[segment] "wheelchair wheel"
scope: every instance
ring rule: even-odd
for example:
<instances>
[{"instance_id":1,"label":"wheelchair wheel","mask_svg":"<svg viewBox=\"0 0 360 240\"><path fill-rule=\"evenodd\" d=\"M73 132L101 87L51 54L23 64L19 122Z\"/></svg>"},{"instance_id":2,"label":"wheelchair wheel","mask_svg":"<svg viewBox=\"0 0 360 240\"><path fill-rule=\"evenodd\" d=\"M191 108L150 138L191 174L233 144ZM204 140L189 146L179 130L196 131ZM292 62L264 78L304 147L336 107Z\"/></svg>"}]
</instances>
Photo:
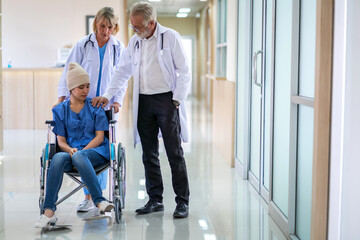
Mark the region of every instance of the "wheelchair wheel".
<instances>
[{"instance_id":1,"label":"wheelchair wheel","mask_svg":"<svg viewBox=\"0 0 360 240\"><path fill-rule=\"evenodd\" d=\"M40 215L44 214L44 197L40 197L39 199L39 203Z\"/></svg>"},{"instance_id":2,"label":"wheelchair wheel","mask_svg":"<svg viewBox=\"0 0 360 240\"><path fill-rule=\"evenodd\" d=\"M40 158L40 177L39 175L40 181L40 188L39 205L40 215L44 213L44 191L45 179L46 161L47 160L46 149L47 146L42 150L42 154Z\"/></svg>"},{"instance_id":3,"label":"wheelchair wheel","mask_svg":"<svg viewBox=\"0 0 360 240\"><path fill-rule=\"evenodd\" d=\"M117 197L115 197L114 200L114 205L115 217L116 223L120 223L121 221L121 216L122 212L121 207L121 202L119 198Z\"/></svg>"},{"instance_id":4,"label":"wheelchair wheel","mask_svg":"<svg viewBox=\"0 0 360 240\"><path fill-rule=\"evenodd\" d=\"M118 149L118 181L119 193L121 204L121 208L124 208L125 206L126 185L126 166L125 153L125 149L119 142Z\"/></svg>"}]
</instances>

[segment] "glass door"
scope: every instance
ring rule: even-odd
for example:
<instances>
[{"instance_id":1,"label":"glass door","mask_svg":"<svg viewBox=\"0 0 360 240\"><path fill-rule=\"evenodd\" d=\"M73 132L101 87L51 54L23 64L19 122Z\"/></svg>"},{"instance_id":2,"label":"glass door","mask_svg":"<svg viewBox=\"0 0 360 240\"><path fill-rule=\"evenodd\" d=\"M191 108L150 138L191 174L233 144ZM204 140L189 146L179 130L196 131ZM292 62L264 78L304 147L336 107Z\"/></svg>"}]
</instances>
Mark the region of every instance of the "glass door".
<instances>
[{"instance_id":1,"label":"glass door","mask_svg":"<svg viewBox=\"0 0 360 240\"><path fill-rule=\"evenodd\" d=\"M271 140L270 142L271 118L270 114L271 104L271 83L272 39L272 1L258 0L253 0L251 21L252 19L251 44L252 53L251 60L251 78L250 117L250 139L249 162L249 180L267 202L269 198L269 191L270 149Z\"/></svg>"},{"instance_id":2,"label":"glass door","mask_svg":"<svg viewBox=\"0 0 360 240\"><path fill-rule=\"evenodd\" d=\"M236 163L244 179L248 179L269 206L269 213L285 235L300 239L309 239L310 235L311 203L311 175L312 171L313 117L315 72L316 4L310 0L293 1L285 0L238 0L238 65L236 119Z\"/></svg>"},{"instance_id":3,"label":"glass door","mask_svg":"<svg viewBox=\"0 0 360 240\"><path fill-rule=\"evenodd\" d=\"M272 98L273 52L273 26L274 20L273 15L273 0L238 0L238 68L236 110L236 160L235 164L238 168L244 179L248 179L255 188L268 203L269 199L270 177L271 143L272 145L271 136L272 116L271 112Z\"/></svg>"},{"instance_id":4,"label":"glass door","mask_svg":"<svg viewBox=\"0 0 360 240\"><path fill-rule=\"evenodd\" d=\"M260 170L262 150L262 120L261 122L262 114L262 97L263 83L262 74L263 42L263 0L253 0L252 11L252 38L251 40L252 44L251 49L252 49L251 70L251 88L250 111L250 148L249 171L249 179L253 186L259 191L260 189L259 183L260 177Z\"/></svg>"}]
</instances>

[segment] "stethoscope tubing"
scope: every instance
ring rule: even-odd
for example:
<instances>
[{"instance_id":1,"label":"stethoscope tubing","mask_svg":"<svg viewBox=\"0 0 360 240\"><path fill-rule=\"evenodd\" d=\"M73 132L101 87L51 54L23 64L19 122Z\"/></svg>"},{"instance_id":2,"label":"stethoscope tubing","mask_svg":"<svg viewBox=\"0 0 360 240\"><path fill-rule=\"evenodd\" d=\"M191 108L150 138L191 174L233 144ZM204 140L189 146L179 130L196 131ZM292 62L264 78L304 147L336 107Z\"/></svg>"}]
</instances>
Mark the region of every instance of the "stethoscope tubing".
<instances>
[{"instance_id":1,"label":"stethoscope tubing","mask_svg":"<svg viewBox=\"0 0 360 240\"><path fill-rule=\"evenodd\" d=\"M91 40L91 38L92 32L89 36L88 40L86 41L84 45L84 49L86 49L87 44L90 43L91 43L92 47L94 47L94 41ZM113 57L113 66L115 66L115 62L116 58L115 59L116 53L116 49L114 44L113 46L113 54L114 52Z\"/></svg>"}]
</instances>

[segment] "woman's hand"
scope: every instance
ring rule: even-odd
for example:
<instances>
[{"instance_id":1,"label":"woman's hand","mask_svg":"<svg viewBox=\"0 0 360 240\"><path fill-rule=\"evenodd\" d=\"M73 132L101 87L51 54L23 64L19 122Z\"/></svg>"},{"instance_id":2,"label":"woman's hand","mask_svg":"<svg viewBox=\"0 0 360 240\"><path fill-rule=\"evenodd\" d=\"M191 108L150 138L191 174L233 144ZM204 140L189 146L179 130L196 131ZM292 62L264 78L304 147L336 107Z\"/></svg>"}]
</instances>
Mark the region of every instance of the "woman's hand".
<instances>
[{"instance_id":1,"label":"woman's hand","mask_svg":"<svg viewBox=\"0 0 360 240\"><path fill-rule=\"evenodd\" d=\"M92 106L95 107L100 107L101 104L103 104L102 107L103 108L108 104L109 100L107 98L103 97L94 97L91 101Z\"/></svg>"},{"instance_id":2,"label":"woman's hand","mask_svg":"<svg viewBox=\"0 0 360 240\"><path fill-rule=\"evenodd\" d=\"M72 157L72 156L77 150L77 148L73 148L68 145L66 141L66 138L62 136L59 136L58 134L57 138L60 149L65 152L69 153L71 157Z\"/></svg>"},{"instance_id":3,"label":"woman's hand","mask_svg":"<svg viewBox=\"0 0 360 240\"><path fill-rule=\"evenodd\" d=\"M69 148L67 151L70 155L72 158L72 156L76 151L77 153L77 148Z\"/></svg>"}]
</instances>

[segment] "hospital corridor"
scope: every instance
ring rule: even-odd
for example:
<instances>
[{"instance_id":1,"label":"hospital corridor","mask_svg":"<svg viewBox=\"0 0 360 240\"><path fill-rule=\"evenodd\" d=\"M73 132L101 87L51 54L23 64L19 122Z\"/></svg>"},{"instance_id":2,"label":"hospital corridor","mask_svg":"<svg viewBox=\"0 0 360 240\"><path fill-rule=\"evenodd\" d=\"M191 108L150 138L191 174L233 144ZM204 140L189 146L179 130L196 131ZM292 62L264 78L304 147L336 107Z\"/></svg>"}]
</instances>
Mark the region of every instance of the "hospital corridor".
<instances>
[{"instance_id":1,"label":"hospital corridor","mask_svg":"<svg viewBox=\"0 0 360 240\"><path fill-rule=\"evenodd\" d=\"M360 240L359 180L360 92L359 70L360 62L360 0L75 0L52 1L36 0L0 0L0 240L25 239L42 239L213 240ZM110 118L111 108L116 114Z\"/></svg>"},{"instance_id":2,"label":"hospital corridor","mask_svg":"<svg viewBox=\"0 0 360 240\"><path fill-rule=\"evenodd\" d=\"M175 239L179 240L188 239L259 239L263 235L267 240L271 235L275 239L286 239L274 222L269 216L266 204L248 182L241 179L233 168L229 168L221 156L212 146L211 117L208 111L201 107L200 103L195 100L190 99L189 103L192 141L183 145L189 174L190 190L189 218L183 219L173 219L172 214L175 205L169 166L162 145L160 147L160 157L164 182L164 212L158 212L147 215L136 215L134 210L145 204L147 200L144 175L141 158L141 148L134 149L131 138L131 129L124 119L120 121L118 138L126 148L127 171L126 180L126 204L119 225L113 220L105 219L89 221L84 221L85 214L75 212L77 205L82 201L83 195L82 190L59 205L57 212L59 224L67 224L71 225L70 229L43 232L39 229L35 229L33 225L39 214L38 202L39 194L39 170L41 149L46 141L46 130L4 130L4 151L0 166L1 170L1 239ZM76 183L65 176L64 182L60 193L60 197L72 190ZM105 197L109 196L106 190Z\"/></svg>"}]
</instances>

